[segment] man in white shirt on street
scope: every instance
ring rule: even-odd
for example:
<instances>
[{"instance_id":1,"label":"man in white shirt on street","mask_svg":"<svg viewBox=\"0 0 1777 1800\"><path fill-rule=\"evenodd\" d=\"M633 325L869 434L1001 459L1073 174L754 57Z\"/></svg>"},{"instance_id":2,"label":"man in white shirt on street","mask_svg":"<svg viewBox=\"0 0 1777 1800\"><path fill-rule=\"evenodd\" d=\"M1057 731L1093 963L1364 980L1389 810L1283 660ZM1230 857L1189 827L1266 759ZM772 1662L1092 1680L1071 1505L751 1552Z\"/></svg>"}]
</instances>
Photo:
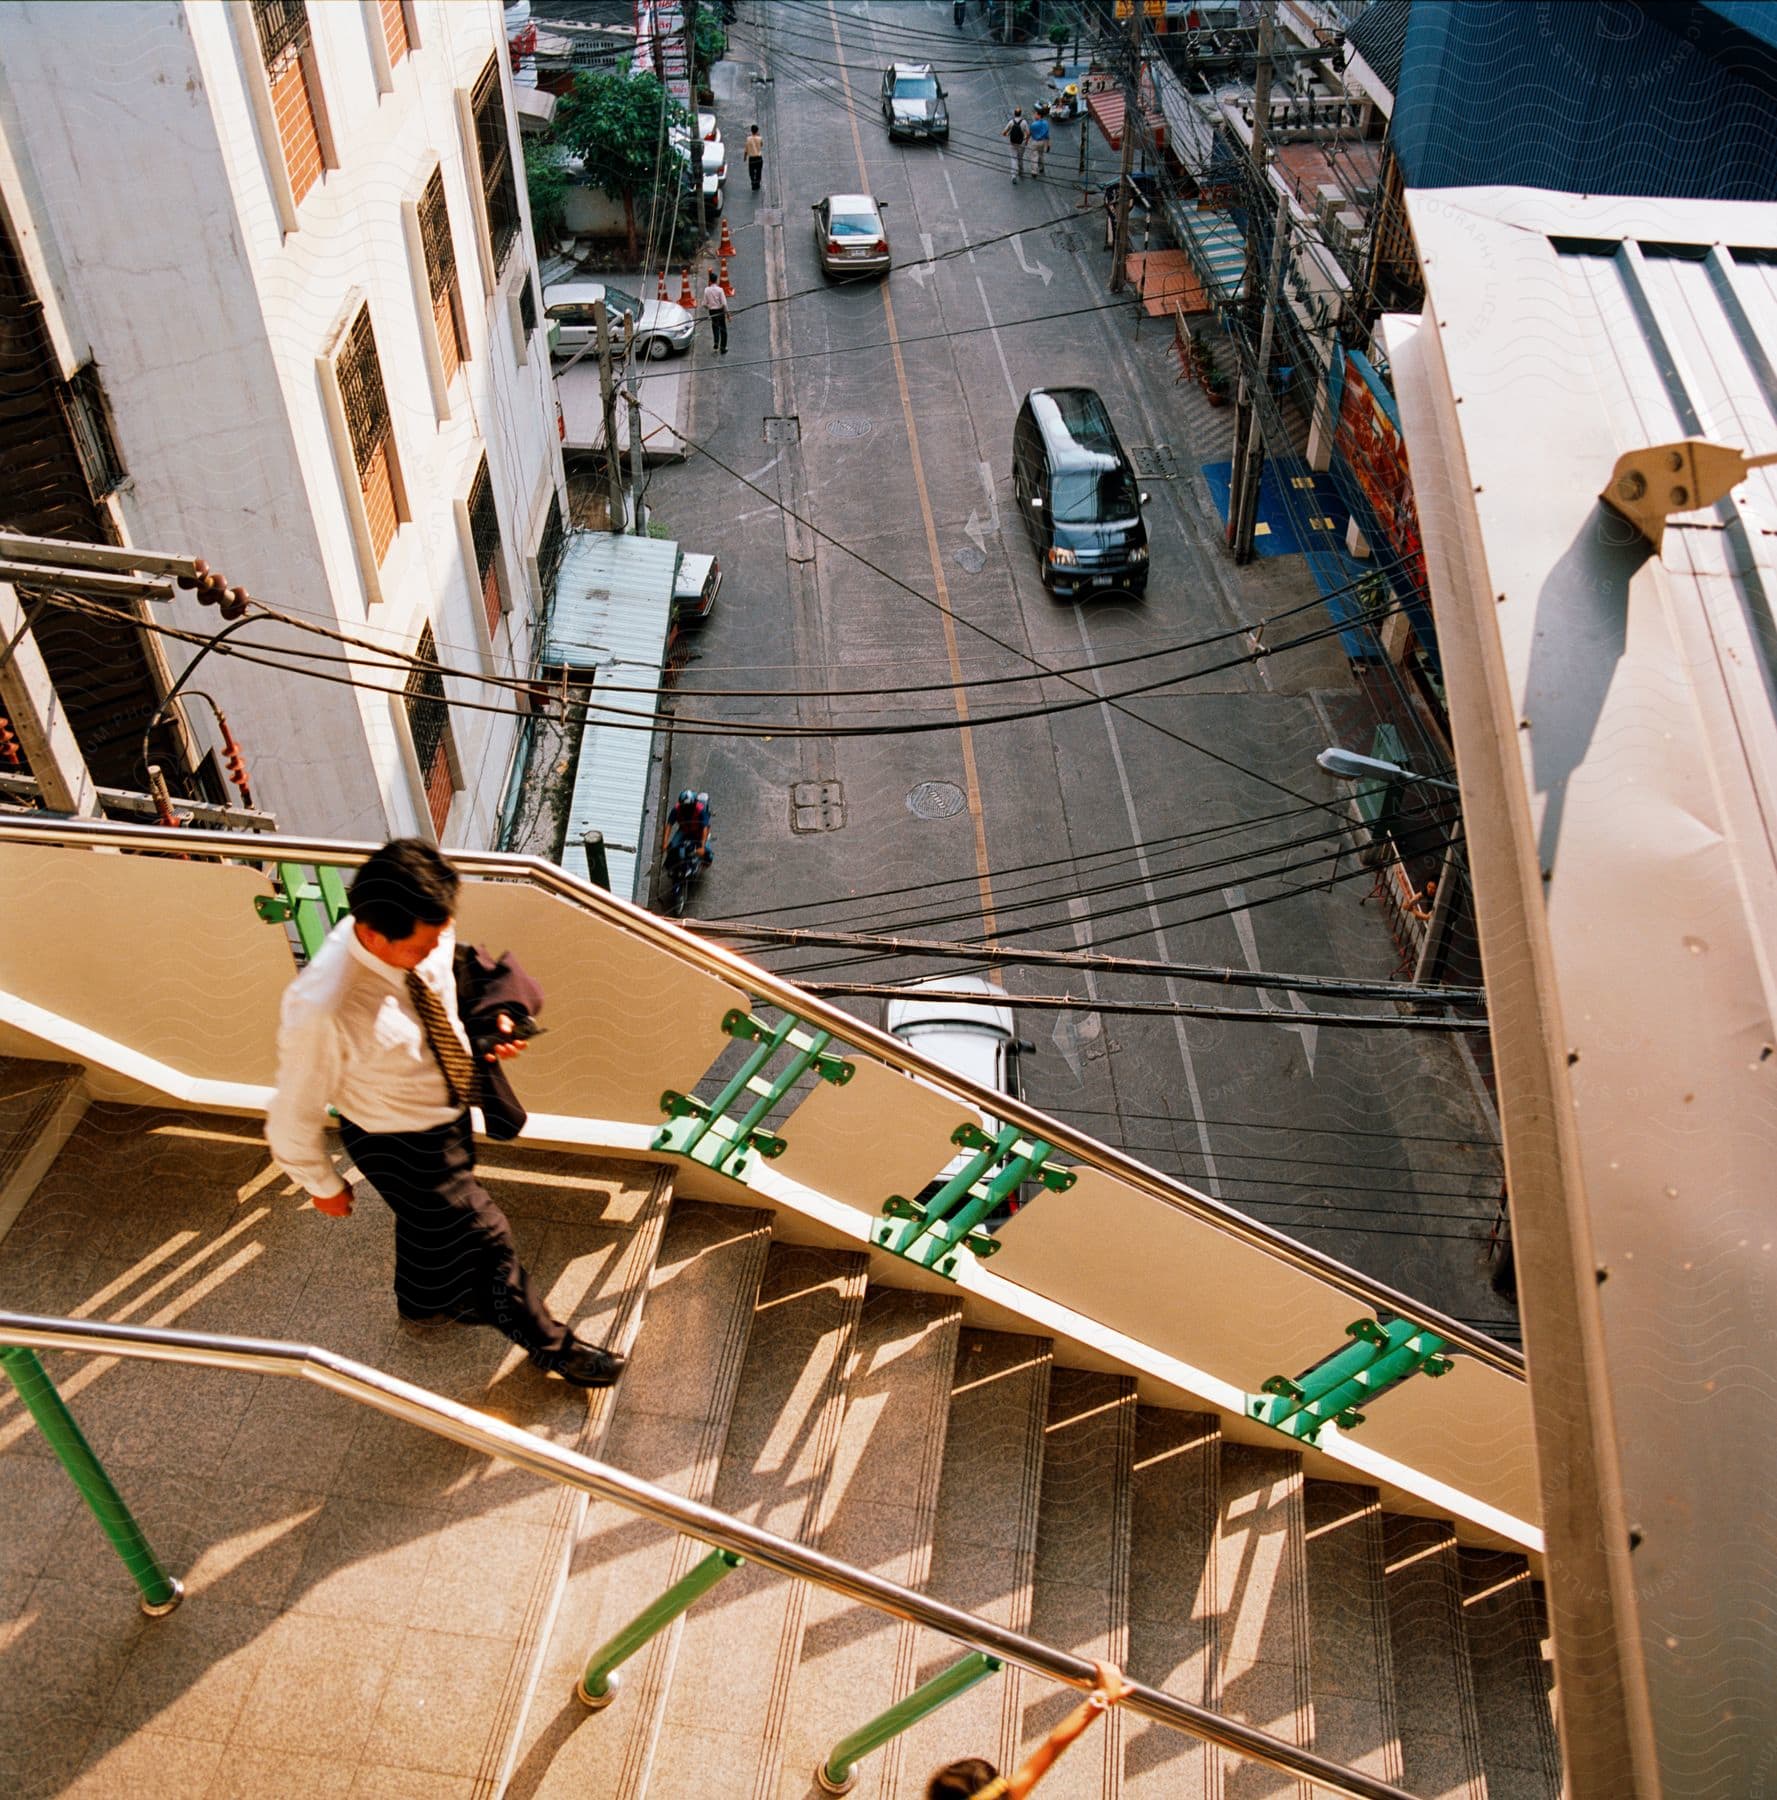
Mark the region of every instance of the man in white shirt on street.
<instances>
[{"instance_id":1,"label":"man in white shirt on street","mask_svg":"<svg viewBox=\"0 0 1777 1800\"><path fill-rule=\"evenodd\" d=\"M458 1011L453 965L458 874L431 844L401 838L376 851L360 869L350 888L351 916L341 921L284 996L279 1035L279 1077L266 1121L272 1155L324 1215L342 1219L352 1212L353 1194L328 1153L324 1136L328 1106L337 1111L343 1144L359 1174L389 1206L396 1219L395 1297L400 1316L415 1322L489 1324L526 1350L536 1366L582 1388L613 1385L627 1359L583 1341L551 1312L518 1258L509 1223L476 1177L471 1118L478 1071ZM510 1057L524 1047L516 1041L498 1046L491 1056Z\"/></svg>"},{"instance_id":2,"label":"man in white shirt on street","mask_svg":"<svg viewBox=\"0 0 1777 1800\"><path fill-rule=\"evenodd\" d=\"M728 347L728 295L718 279L718 270L711 268L708 273L708 283L703 295L703 304L710 320L714 347L719 354L726 354Z\"/></svg>"}]
</instances>

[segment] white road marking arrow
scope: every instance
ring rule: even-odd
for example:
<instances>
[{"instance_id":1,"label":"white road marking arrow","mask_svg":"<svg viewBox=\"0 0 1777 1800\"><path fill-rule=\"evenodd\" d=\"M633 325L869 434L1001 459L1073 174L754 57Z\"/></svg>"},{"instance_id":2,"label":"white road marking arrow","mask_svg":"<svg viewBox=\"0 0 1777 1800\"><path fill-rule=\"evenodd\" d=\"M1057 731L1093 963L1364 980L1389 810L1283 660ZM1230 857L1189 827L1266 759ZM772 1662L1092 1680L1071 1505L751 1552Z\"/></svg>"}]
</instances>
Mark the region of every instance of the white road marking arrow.
<instances>
[{"instance_id":1,"label":"white road marking arrow","mask_svg":"<svg viewBox=\"0 0 1777 1800\"><path fill-rule=\"evenodd\" d=\"M1051 269L1039 261L1034 266L1027 260L1022 242L1021 233L1013 233L1011 240L1015 248L1021 268L1026 274L1040 277L1046 288L1053 278Z\"/></svg>"},{"instance_id":2,"label":"white road marking arrow","mask_svg":"<svg viewBox=\"0 0 1777 1800\"><path fill-rule=\"evenodd\" d=\"M1247 967L1256 974L1261 968L1256 945L1256 937L1242 887L1236 886L1222 890L1232 909L1232 920ZM1283 1028L1299 1035L1311 1080L1314 1075L1319 1026L1308 1023L1286 1023L1280 1018ZM1282 1013L1286 1011L1270 990L1258 990L1261 1010ZM1289 1010L1298 1013L1310 1013L1300 994L1292 990L1288 992Z\"/></svg>"},{"instance_id":3,"label":"white road marking arrow","mask_svg":"<svg viewBox=\"0 0 1777 1800\"><path fill-rule=\"evenodd\" d=\"M922 286L922 291L928 277L935 273L935 263L933 257L933 241L931 233L921 232L920 237L925 260L907 269L907 274Z\"/></svg>"},{"instance_id":4,"label":"white road marking arrow","mask_svg":"<svg viewBox=\"0 0 1777 1800\"><path fill-rule=\"evenodd\" d=\"M978 550L985 555L985 538L999 534L1001 524L993 473L990 463L984 460L979 463L980 474L989 509L989 520L984 526L976 509L972 509L965 531Z\"/></svg>"}]
</instances>

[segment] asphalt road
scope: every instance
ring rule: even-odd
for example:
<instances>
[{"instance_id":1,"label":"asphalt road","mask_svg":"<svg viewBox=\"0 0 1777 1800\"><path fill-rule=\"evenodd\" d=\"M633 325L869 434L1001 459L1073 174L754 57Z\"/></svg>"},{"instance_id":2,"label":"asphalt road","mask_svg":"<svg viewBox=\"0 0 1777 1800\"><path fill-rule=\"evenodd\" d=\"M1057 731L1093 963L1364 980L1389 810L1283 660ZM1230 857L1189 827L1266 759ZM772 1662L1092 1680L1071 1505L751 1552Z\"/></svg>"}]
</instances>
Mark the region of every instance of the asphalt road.
<instances>
[{"instance_id":1,"label":"asphalt road","mask_svg":"<svg viewBox=\"0 0 1777 1800\"><path fill-rule=\"evenodd\" d=\"M688 549L718 552L727 585L681 682L680 713L745 731L676 735L670 781L711 792L718 854L692 909L702 917L952 939L1022 929L1029 944L1186 962L1386 980L1398 956L1349 854L1334 867L1337 789L1313 764L1326 743L1365 743L1368 715L1335 638L1218 670L1250 649L1240 629L1265 618L1270 645L1327 624L1300 556L1231 565L1200 465L1228 455L1231 416L1175 382L1166 326L1109 295L1102 212L1077 213L1079 132L1091 128L1093 186L1116 173L1095 127L1057 126L1046 180L1013 184L1000 124L1042 95L1043 52L990 45L977 7L959 36L946 3L750 0L718 72L718 110L732 155L727 215L736 246L731 352L718 359L700 330L689 432L698 454L651 474L648 502ZM1463 1318L1485 1325L1511 1316L1487 1286L1485 1246L1499 1184L1492 1117L1471 1058L1450 1038L1315 1025L1314 1011L1365 1008L1156 978L1015 967L1002 976L1009 991L1267 1008L1278 1021L1023 1012L1025 1092L1035 1104ZM1132 452L1147 461L1153 574L1146 599L1055 600L1011 509L1010 430L1026 389L1068 382L1098 387ZM867 190L883 201L897 264L888 281L829 286L818 271L809 207L826 193ZM952 145L889 145L877 105L881 71L892 58L933 60L949 93ZM910 979L958 967L806 948L763 957L786 972L843 981ZM755 117L767 143L764 189L752 195L737 147Z\"/></svg>"}]
</instances>

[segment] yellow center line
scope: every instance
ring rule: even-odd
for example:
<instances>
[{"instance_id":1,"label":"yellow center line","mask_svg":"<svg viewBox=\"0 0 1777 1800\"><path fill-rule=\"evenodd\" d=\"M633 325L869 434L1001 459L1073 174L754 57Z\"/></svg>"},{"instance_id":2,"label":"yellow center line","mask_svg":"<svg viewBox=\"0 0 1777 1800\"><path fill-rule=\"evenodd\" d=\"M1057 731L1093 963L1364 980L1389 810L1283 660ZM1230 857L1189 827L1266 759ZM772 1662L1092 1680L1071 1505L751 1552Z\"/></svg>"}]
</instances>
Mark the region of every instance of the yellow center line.
<instances>
[{"instance_id":1,"label":"yellow center line","mask_svg":"<svg viewBox=\"0 0 1777 1800\"><path fill-rule=\"evenodd\" d=\"M953 610L947 585L893 309L885 275L881 292L889 347L892 354L937 600L940 609L952 682L967 799L973 825L984 936L991 937L997 928L982 806ZM872 191L861 143L858 119L835 8L829 0L829 15L862 192Z\"/></svg>"}]
</instances>

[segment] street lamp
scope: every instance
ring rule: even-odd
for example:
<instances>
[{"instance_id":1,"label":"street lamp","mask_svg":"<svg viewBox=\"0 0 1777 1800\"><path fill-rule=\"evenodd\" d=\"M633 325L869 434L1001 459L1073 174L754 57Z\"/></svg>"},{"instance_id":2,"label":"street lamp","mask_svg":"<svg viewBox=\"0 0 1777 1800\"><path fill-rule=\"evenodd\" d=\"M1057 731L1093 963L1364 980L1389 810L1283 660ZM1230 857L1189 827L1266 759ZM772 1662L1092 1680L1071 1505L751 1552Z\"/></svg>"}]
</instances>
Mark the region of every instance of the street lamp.
<instances>
[{"instance_id":1,"label":"street lamp","mask_svg":"<svg viewBox=\"0 0 1777 1800\"><path fill-rule=\"evenodd\" d=\"M1453 792L1461 792L1456 783L1417 773L1394 763L1364 755L1338 747L1330 747L1320 752L1316 759L1319 766L1337 778L1349 780L1368 779L1401 780L1420 783Z\"/></svg>"}]
</instances>

